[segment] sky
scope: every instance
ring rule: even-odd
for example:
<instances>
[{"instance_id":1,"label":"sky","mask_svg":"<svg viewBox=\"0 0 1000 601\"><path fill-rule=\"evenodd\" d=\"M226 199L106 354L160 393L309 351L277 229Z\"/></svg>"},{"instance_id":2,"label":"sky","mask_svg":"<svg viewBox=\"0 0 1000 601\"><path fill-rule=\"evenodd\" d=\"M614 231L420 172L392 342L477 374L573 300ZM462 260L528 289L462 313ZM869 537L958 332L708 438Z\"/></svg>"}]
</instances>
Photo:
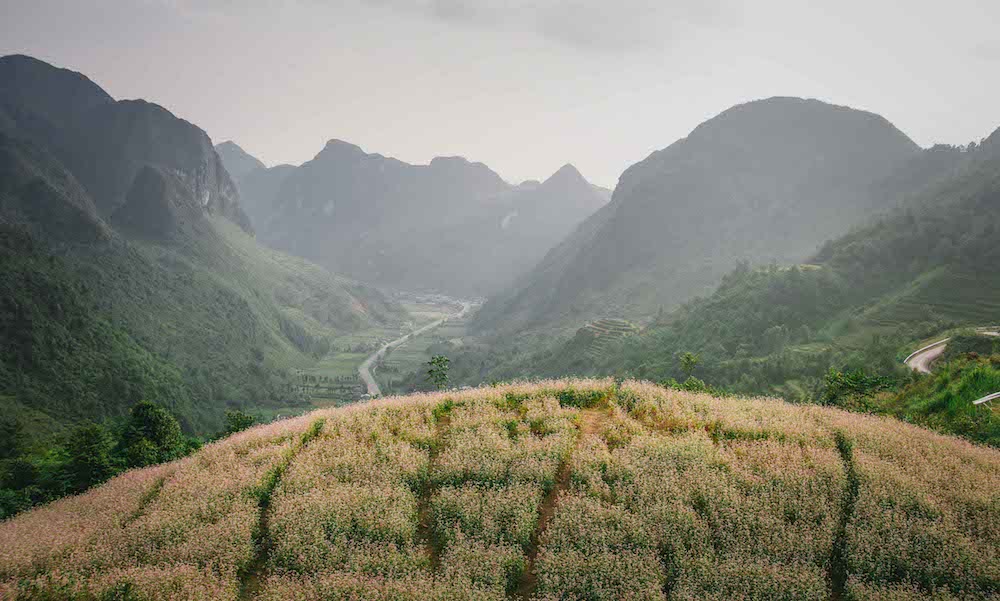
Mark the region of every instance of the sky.
<instances>
[{"instance_id":1,"label":"sky","mask_svg":"<svg viewBox=\"0 0 1000 601\"><path fill-rule=\"evenodd\" d=\"M216 143L231 139L268 164L307 162L333 137L412 163L426 163L436 156L460 156L487 164L510 182L544 178L571 162L592 182L612 188L625 168L686 135L701 122L735 104L776 95L809 97L880 113L923 146L979 140L1000 126L1000 35L1000 2L980 0L840 0L836 2L691 0L0 0L0 54L24 53L86 74L117 98L145 98L204 128Z\"/></svg>"}]
</instances>

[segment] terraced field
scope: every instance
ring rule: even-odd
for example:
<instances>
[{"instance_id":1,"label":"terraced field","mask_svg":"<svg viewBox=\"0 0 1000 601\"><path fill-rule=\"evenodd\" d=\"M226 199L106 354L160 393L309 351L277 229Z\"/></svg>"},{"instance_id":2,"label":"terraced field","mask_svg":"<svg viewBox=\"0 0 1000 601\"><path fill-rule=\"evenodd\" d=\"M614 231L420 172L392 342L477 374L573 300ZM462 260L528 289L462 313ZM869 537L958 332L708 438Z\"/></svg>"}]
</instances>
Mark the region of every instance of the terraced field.
<instances>
[{"instance_id":1,"label":"terraced field","mask_svg":"<svg viewBox=\"0 0 1000 601\"><path fill-rule=\"evenodd\" d=\"M866 313L866 320L874 325L895 326L901 323L922 321L931 316L956 323L975 325L995 322L1000 314L1000 277L993 273L982 273L976 274L939 270L930 273L915 281L913 285L895 297L885 299Z\"/></svg>"},{"instance_id":2,"label":"terraced field","mask_svg":"<svg viewBox=\"0 0 1000 601\"><path fill-rule=\"evenodd\" d=\"M637 327L627 320L606 318L589 323L582 329L583 334L591 338L584 351L587 357L593 360L603 358L612 343L626 336L634 334L639 331Z\"/></svg>"},{"instance_id":3,"label":"terraced field","mask_svg":"<svg viewBox=\"0 0 1000 601\"><path fill-rule=\"evenodd\" d=\"M126 473L92 492L38 509L0 525L0 596L6 599L239 599L354 600L835 599L988 599L1000 589L1000 453L891 420L763 399L718 398L676 391L641 382L567 380L389 399L325 411L243 432L172 464Z\"/></svg>"}]
</instances>

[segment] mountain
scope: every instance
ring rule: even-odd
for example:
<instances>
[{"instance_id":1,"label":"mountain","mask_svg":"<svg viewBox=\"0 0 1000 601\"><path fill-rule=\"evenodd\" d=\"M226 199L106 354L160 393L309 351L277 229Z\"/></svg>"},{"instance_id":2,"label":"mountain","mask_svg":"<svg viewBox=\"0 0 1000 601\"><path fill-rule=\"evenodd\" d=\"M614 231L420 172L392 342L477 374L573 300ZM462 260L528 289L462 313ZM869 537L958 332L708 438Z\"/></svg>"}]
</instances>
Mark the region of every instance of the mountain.
<instances>
[{"instance_id":1,"label":"mountain","mask_svg":"<svg viewBox=\"0 0 1000 601\"><path fill-rule=\"evenodd\" d=\"M837 236L892 206L896 195L889 195L878 185L921 152L918 146L882 117L866 112L798 98L771 98L736 106L698 126L690 135L629 168L621 177L610 204L589 218L516 285L486 305L478 318L479 329L523 330L556 325L576 327L595 317L649 318L662 307L670 308L708 291L740 260L789 262L804 260L821 241Z\"/></svg>"},{"instance_id":2,"label":"mountain","mask_svg":"<svg viewBox=\"0 0 1000 601\"><path fill-rule=\"evenodd\" d=\"M248 232L252 232L249 220L240 207L238 193L206 133L189 122L179 119L162 107L142 100L115 101L87 78L24 56L0 57L0 111L6 115L3 131L34 142L47 150L71 172L92 198L101 218L109 218L129 200L141 195L132 191L138 173L152 169L184 188L183 195L191 200L199 213L220 215L232 221ZM154 228L173 229L176 224L152 224Z\"/></svg>"},{"instance_id":3,"label":"mountain","mask_svg":"<svg viewBox=\"0 0 1000 601\"><path fill-rule=\"evenodd\" d=\"M484 165L457 158L436 158L428 165L412 165L376 154L367 154L357 146L332 139L314 159L304 164L284 179L276 196L274 216L260 236L263 241L278 249L316 261L332 269L366 281L407 289L434 289L442 284L433 265L437 258L427 246L437 232L462 223L483 206L496 203L496 197L510 188L499 176Z\"/></svg>"},{"instance_id":4,"label":"mountain","mask_svg":"<svg viewBox=\"0 0 1000 601\"><path fill-rule=\"evenodd\" d=\"M295 166L284 164L271 167L258 168L246 173L240 178L236 180L241 193L242 205L257 230L266 231L275 215L278 193L285 179L296 170Z\"/></svg>"},{"instance_id":5,"label":"mountain","mask_svg":"<svg viewBox=\"0 0 1000 601\"><path fill-rule=\"evenodd\" d=\"M257 169L266 169L266 166L261 161L244 150L233 141L225 141L215 146L215 149L231 177L238 183L248 174Z\"/></svg>"},{"instance_id":6,"label":"mountain","mask_svg":"<svg viewBox=\"0 0 1000 601\"><path fill-rule=\"evenodd\" d=\"M30 142L16 139L0 131L0 222L25 227L38 237L69 242L97 242L111 237L110 230L99 217L93 201L75 178L45 152Z\"/></svg>"},{"instance_id":7,"label":"mountain","mask_svg":"<svg viewBox=\"0 0 1000 601\"><path fill-rule=\"evenodd\" d=\"M583 332L534 353L524 353L513 362L500 354L463 358L453 368L454 375L485 364L491 369L468 378L475 382L510 377L511 373L536 375L576 373L640 377L660 381L687 378L679 357L690 351L701 359L691 373L711 385L743 394L779 394L790 400L849 404L852 408L889 414L987 444L1000 445L1000 429L990 411L971 404L992 390L999 357L966 358L921 381L902 365L903 358L923 344L961 334L961 329L996 325L1000 319L1000 245L1000 129L978 145L962 148L936 146L911 160L928 168L916 171L909 162L894 178L896 190L907 190L900 207L823 245L800 265L740 266L724 276L717 290L660 316L640 334L625 337L592 353ZM883 388L840 397L829 379L830 369L850 374L850 386L877 385Z\"/></svg>"},{"instance_id":8,"label":"mountain","mask_svg":"<svg viewBox=\"0 0 1000 601\"><path fill-rule=\"evenodd\" d=\"M533 267L557 241L566 236L588 216L608 202L608 196L592 186L573 165L565 165L542 183L522 183L498 197L495 203L456 225L441 228L423 242L425 256L433 263L424 270L434 272L433 280L443 289L456 289L455 279L463 286L459 290L467 294L488 295L497 292Z\"/></svg>"},{"instance_id":9,"label":"mountain","mask_svg":"<svg viewBox=\"0 0 1000 601\"><path fill-rule=\"evenodd\" d=\"M433 290L459 295L491 294L538 260L557 241L607 199L569 165L543 183L511 186L486 166L459 157L435 158L427 165L413 165L377 154L370 154L347 142L331 140L314 159L297 168L287 167L251 171L241 181L241 189L251 202L260 239L273 247L315 261L335 271L384 286L412 290Z\"/></svg>"},{"instance_id":10,"label":"mountain","mask_svg":"<svg viewBox=\"0 0 1000 601\"><path fill-rule=\"evenodd\" d=\"M255 406L298 402L291 369L314 363L336 336L401 322L402 310L375 290L258 245L235 186L206 132L153 103L114 100L86 77L28 57L0 57L0 291L0 427L5 433L4 458L37 451L39 441L78 421L116 418L141 399L156 401L175 413L188 433L215 432L228 405Z\"/></svg>"},{"instance_id":11,"label":"mountain","mask_svg":"<svg viewBox=\"0 0 1000 601\"><path fill-rule=\"evenodd\" d=\"M778 599L985 600L995 598L1000 562L996 552L1000 518L1000 451L935 434L901 421L767 399L696 394L633 381L567 379L420 395L315 412L251 429L204 447L190 458L123 474L96 489L0 522L0 596L6 599L405 599L502 601L506 599Z\"/></svg>"}]
</instances>

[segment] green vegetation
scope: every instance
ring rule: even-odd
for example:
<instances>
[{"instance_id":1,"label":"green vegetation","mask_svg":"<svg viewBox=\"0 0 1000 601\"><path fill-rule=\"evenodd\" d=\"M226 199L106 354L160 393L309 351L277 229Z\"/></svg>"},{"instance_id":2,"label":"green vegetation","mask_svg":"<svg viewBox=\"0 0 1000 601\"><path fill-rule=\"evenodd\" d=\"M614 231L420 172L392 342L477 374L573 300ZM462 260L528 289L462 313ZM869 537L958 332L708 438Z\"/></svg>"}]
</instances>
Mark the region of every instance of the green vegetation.
<instances>
[{"instance_id":1,"label":"green vegetation","mask_svg":"<svg viewBox=\"0 0 1000 601\"><path fill-rule=\"evenodd\" d=\"M6 459L0 462L0 520L34 505L86 490L125 470L167 462L188 454L200 446L199 441L183 435L177 419L162 407L146 400L133 406L127 418L109 420L105 425L84 420L70 429L64 437L46 441L46 445L32 453Z\"/></svg>"},{"instance_id":2,"label":"green vegetation","mask_svg":"<svg viewBox=\"0 0 1000 601\"><path fill-rule=\"evenodd\" d=\"M700 355L686 351L680 358L680 366L685 375L685 379L690 379L693 375L695 369L701 360Z\"/></svg>"},{"instance_id":3,"label":"green vegetation","mask_svg":"<svg viewBox=\"0 0 1000 601\"><path fill-rule=\"evenodd\" d=\"M934 373L923 377L903 387L898 394L884 399L876 406L879 411L891 414L908 421L936 429L954 433L978 442L1000 446L1000 418L992 408L987 406L974 406L972 402L1000 390L1000 355L986 356L968 354L953 359L936 369Z\"/></svg>"},{"instance_id":4,"label":"green vegetation","mask_svg":"<svg viewBox=\"0 0 1000 601\"><path fill-rule=\"evenodd\" d=\"M450 361L447 356L439 355L435 355L428 363L426 378L434 387L440 390L447 386L449 379L448 372Z\"/></svg>"},{"instance_id":5,"label":"green vegetation","mask_svg":"<svg viewBox=\"0 0 1000 601\"><path fill-rule=\"evenodd\" d=\"M225 416L225 428L223 434L228 435L245 430L255 425L257 421L255 417L242 411L238 410L227 410Z\"/></svg>"},{"instance_id":6,"label":"green vegetation","mask_svg":"<svg viewBox=\"0 0 1000 601\"><path fill-rule=\"evenodd\" d=\"M946 363L970 354L988 357L992 355L1000 355L1000 337L980 334L974 331L964 330L951 337L940 360Z\"/></svg>"},{"instance_id":7,"label":"green vegetation","mask_svg":"<svg viewBox=\"0 0 1000 601\"><path fill-rule=\"evenodd\" d=\"M110 319L98 307L109 298L76 272L71 261L52 254L22 230L0 227L0 300L5 318L0 324L0 391L5 427L10 434L4 441L4 456L11 457L22 449L31 449L46 435L58 430L58 424L90 419L98 421L123 414L131 404L143 398L154 398L175 413L193 416L194 412L190 391L177 367L141 345L119 324Z\"/></svg>"}]
</instances>

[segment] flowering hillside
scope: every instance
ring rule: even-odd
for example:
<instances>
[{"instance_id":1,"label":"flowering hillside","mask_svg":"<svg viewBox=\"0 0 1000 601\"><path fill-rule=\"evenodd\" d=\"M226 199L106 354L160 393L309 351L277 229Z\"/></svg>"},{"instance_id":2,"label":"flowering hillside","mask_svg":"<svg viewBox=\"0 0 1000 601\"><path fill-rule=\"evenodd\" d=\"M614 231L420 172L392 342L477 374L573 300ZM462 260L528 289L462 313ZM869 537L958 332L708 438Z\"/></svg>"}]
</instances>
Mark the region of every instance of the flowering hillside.
<instances>
[{"instance_id":1,"label":"flowering hillside","mask_svg":"<svg viewBox=\"0 0 1000 601\"><path fill-rule=\"evenodd\" d=\"M0 524L0 597L7 599L229 599L298 600L683 599L987 599L1000 590L1000 453L895 421L763 399L720 398L668 390L648 383L568 380L396 398L312 414L240 433L175 463L127 473L86 494L57 502Z\"/></svg>"}]
</instances>

